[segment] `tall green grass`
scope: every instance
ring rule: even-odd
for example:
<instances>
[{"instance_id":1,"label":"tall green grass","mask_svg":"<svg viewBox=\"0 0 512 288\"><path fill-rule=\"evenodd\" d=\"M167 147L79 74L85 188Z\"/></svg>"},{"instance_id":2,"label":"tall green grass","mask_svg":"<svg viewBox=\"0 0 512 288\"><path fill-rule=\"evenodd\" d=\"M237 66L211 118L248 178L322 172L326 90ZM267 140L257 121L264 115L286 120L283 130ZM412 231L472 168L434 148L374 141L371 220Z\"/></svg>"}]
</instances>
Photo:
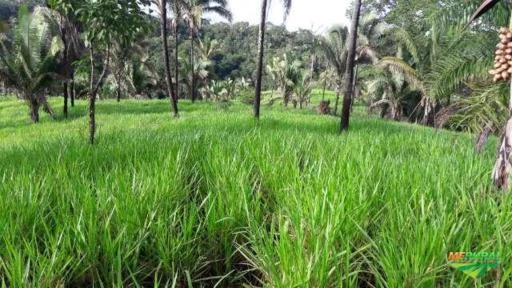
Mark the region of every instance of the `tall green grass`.
<instances>
[{"instance_id":1,"label":"tall green grass","mask_svg":"<svg viewBox=\"0 0 512 288\"><path fill-rule=\"evenodd\" d=\"M495 141L480 156L474 152L471 136L358 116L353 120L350 133L337 135L338 119L292 109L266 108L259 123L252 120L250 107L239 104L227 106L205 103L182 103L181 119L172 119L167 101L125 101L120 104L108 101L98 103L98 145L86 145L86 104L79 101L68 120L43 118L39 125L30 124L24 104L11 99L0 101L0 283L6 287L236 287L242 286L297 287L511 287L512 201L510 195L497 193L489 184ZM501 272L491 271L482 279L474 280L447 266L448 251L491 251L501 254Z\"/></svg>"}]
</instances>

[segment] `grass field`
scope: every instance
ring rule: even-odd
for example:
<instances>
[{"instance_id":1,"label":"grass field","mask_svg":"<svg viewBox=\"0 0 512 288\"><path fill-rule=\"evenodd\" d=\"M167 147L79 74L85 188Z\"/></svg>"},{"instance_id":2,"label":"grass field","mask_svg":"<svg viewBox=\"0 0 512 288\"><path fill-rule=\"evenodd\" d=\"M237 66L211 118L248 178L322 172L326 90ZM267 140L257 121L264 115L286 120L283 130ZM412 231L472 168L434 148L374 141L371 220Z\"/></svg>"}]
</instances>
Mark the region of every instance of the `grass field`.
<instances>
[{"instance_id":1,"label":"grass field","mask_svg":"<svg viewBox=\"0 0 512 288\"><path fill-rule=\"evenodd\" d=\"M171 119L167 101L101 101L98 105L98 141L96 146L87 145L86 103L79 101L71 111L70 119L53 121L45 115L40 124L30 124L25 105L13 99L0 100L0 284L6 287L237 287L243 286L298 287L512 287L512 197L508 194L498 194L489 186L496 142L492 140L482 155L474 153L472 136L372 118L356 113L349 133L338 135L338 118L314 115L311 111L264 107L259 124L252 119L250 107L240 104L224 107L209 103L181 103L181 118ZM476 281L446 264L449 251L499 252L503 267ZM61 109L57 101L53 103L57 111Z\"/></svg>"}]
</instances>

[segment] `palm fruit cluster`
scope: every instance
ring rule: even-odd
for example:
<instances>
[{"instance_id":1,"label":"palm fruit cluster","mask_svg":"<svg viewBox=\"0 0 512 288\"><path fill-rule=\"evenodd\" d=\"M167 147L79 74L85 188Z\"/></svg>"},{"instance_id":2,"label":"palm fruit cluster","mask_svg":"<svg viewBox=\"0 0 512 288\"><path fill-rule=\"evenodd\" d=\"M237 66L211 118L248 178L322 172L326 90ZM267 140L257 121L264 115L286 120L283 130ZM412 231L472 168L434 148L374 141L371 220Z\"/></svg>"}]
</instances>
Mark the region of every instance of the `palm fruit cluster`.
<instances>
[{"instance_id":1,"label":"palm fruit cluster","mask_svg":"<svg viewBox=\"0 0 512 288\"><path fill-rule=\"evenodd\" d=\"M512 73L512 32L508 28L502 27L499 32L500 43L496 47L494 68L488 72L495 77L492 79L496 82L502 80L507 80L511 79Z\"/></svg>"}]
</instances>

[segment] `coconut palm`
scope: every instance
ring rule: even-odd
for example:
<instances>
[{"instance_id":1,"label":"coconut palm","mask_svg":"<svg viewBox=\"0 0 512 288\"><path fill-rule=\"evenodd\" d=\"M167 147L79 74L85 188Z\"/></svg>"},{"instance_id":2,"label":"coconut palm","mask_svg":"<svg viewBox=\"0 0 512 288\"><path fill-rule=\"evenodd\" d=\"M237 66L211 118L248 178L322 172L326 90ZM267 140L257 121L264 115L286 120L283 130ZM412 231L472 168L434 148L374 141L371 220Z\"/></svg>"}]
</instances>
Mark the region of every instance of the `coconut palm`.
<instances>
[{"instance_id":1,"label":"coconut palm","mask_svg":"<svg viewBox=\"0 0 512 288\"><path fill-rule=\"evenodd\" d=\"M228 5L227 0L187 0L186 5L181 6L181 13L189 30L190 45L189 56L192 69L196 66L194 64L195 58L195 40L199 33L199 31L202 25L202 21L205 14L215 14L232 22L232 14L227 8ZM189 93L193 103L196 99L197 94L196 83L196 74L193 70L189 86L190 88Z\"/></svg>"},{"instance_id":2,"label":"coconut palm","mask_svg":"<svg viewBox=\"0 0 512 288\"><path fill-rule=\"evenodd\" d=\"M45 88L49 87L55 79L60 77L57 73L58 66L57 55L61 49L62 45L57 37L55 37L51 27L38 7L31 15L26 6L22 6L19 10L16 26L11 35L0 34L0 43L1 47L0 60L0 79L4 82L6 86L15 89L20 92L21 97L28 105L30 109L30 118L34 123L39 122L39 108L42 106L44 110L51 113L52 111L43 92Z\"/></svg>"},{"instance_id":3,"label":"coconut palm","mask_svg":"<svg viewBox=\"0 0 512 288\"><path fill-rule=\"evenodd\" d=\"M289 60L286 54L281 57L274 57L269 65L267 65L267 70L274 80L276 85L279 89L282 94L283 104L287 107L292 96L295 87L300 80L302 71L302 63L296 60L292 61Z\"/></svg>"},{"instance_id":4,"label":"coconut palm","mask_svg":"<svg viewBox=\"0 0 512 288\"><path fill-rule=\"evenodd\" d=\"M262 4L260 14L259 36L258 39L258 55L256 77L255 91L254 108L254 114L257 120L258 118L259 120L260 112L262 81L264 53L265 32L268 6L269 0L262 0ZM284 14L286 18L290 10L292 4L292 0L281 0L284 8Z\"/></svg>"},{"instance_id":5,"label":"coconut palm","mask_svg":"<svg viewBox=\"0 0 512 288\"><path fill-rule=\"evenodd\" d=\"M336 114L339 101L340 91L342 87L342 80L344 76L347 63L347 42L348 30L346 27L338 26L331 29L326 37L320 40L320 46L325 55L325 57L337 76L335 81L336 91L336 98L335 102L334 113Z\"/></svg>"},{"instance_id":6,"label":"coconut palm","mask_svg":"<svg viewBox=\"0 0 512 288\"><path fill-rule=\"evenodd\" d=\"M191 79L196 78L194 82L196 85L201 84L201 86L205 86L209 75L208 69L212 63L207 59L199 58L192 62L190 62L190 58L184 61L181 61L180 72L182 82L186 85L186 87L189 91L193 88L191 86L193 82Z\"/></svg>"}]
</instances>

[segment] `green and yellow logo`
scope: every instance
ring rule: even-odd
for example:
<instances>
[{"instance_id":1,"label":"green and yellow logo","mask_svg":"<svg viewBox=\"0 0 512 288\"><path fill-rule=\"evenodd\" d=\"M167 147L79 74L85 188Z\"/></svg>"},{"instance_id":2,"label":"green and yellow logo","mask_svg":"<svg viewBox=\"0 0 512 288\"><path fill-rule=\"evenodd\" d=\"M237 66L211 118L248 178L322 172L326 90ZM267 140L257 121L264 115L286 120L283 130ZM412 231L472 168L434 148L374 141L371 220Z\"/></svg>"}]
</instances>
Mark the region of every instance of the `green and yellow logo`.
<instances>
[{"instance_id":1,"label":"green and yellow logo","mask_svg":"<svg viewBox=\"0 0 512 288\"><path fill-rule=\"evenodd\" d=\"M491 270L499 267L500 261L497 253L489 252L449 252L448 257L449 265L475 279L483 276Z\"/></svg>"}]
</instances>

